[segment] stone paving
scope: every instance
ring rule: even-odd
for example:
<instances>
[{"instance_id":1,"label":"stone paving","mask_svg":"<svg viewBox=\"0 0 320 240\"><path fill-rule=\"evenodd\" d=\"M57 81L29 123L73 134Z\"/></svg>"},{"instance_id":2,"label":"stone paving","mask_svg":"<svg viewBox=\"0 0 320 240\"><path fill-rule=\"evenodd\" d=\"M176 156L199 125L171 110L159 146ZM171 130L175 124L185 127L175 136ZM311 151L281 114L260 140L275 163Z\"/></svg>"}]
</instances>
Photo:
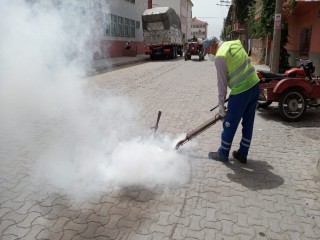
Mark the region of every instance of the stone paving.
<instances>
[{"instance_id":1,"label":"stone paving","mask_svg":"<svg viewBox=\"0 0 320 240\"><path fill-rule=\"evenodd\" d=\"M320 181L316 166L319 156L320 111L315 109L309 110L302 122L290 123L282 121L274 103L269 109L257 111L253 141L247 165L242 165L231 158L229 163L225 164L207 159L208 151L217 149L222 127L219 123L179 149L179 154L190 167L188 171L181 170L181 176L187 176L187 180L181 184L145 186L141 185L114 186L106 186L99 194L81 199L72 198L55 186L34 181L34 156L42 151L42 139L48 137L45 131L37 137L38 153L29 153L28 148L29 142L21 142L18 135L8 135L0 138L1 146L11 145L10 153L1 149L0 190L0 239L163 239L291 239L320 239ZM120 69L91 77L89 87L98 85L97 96L111 95L119 97L124 96L140 107L138 113L141 125L148 127L154 126L158 110L163 111L157 134L165 134L172 138L178 134L187 133L214 115L208 110L217 104L217 94L214 64L210 61L199 62L195 60L185 61L181 59L166 61L154 61ZM240 139L240 128L235 137L232 148L236 149Z\"/></svg>"}]
</instances>

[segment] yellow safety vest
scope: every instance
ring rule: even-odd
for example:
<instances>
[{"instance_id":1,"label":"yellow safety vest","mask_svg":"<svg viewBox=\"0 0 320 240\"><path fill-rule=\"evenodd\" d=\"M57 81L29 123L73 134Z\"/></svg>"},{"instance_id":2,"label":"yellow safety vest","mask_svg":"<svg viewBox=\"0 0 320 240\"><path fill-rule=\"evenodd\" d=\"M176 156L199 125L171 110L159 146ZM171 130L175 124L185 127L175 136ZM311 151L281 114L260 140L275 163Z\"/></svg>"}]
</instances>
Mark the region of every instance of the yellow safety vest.
<instances>
[{"instance_id":1,"label":"yellow safety vest","mask_svg":"<svg viewBox=\"0 0 320 240\"><path fill-rule=\"evenodd\" d=\"M240 40L233 41L228 41L223 43L217 50L216 57L224 57L226 61L227 71L227 85L231 90L230 94L235 95L243 92L249 89L258 83L259 79L253 66L247 54L241 44Z\"/></svg>"}]
</instances>

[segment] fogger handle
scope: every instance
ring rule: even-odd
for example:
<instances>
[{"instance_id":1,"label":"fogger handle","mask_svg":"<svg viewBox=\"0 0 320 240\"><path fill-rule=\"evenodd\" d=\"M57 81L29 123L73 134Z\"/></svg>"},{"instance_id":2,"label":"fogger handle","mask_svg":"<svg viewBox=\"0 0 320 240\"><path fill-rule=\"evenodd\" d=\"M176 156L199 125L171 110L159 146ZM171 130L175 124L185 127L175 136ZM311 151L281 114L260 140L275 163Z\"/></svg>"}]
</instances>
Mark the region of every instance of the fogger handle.
<instances>
[{"instance_id":1,"label":"fogger handle","mask_svg":"<svg viewBox=\"0 0 320 240\"><path fill-rule=\"evenodd\" d=\"M222 119L217 113L216 116L213 118L200 125L200 126L190 132L186 135L185 139L181 140L176 144L175 149L177 149L181 146L195 137L206 130L213 125L218 121Z\"/></svg>"},{"instance_id":2,"label":"fogger handle","mask_svg":"<svg viewBox=\"0 0 320 240\"><path fill-rule=\"evenodd\" d=\"M156 124L157 128L158 127L159 121L162 113L160 110L158 113Z\"/></svg>"},{"instance_id":3,"label":"fogger handle","mask_svg":"<svg viewBox=\"0 0 320 240\"><path fill-rule=\"evenodd\" d=\"M210 111L212 111L216 109L219 105L219 104L214 107L215 108L210 109ZM229 99L230 98L225 99L225 103L226 103L230 100Z\"/></svg>"},{"instance_id":4,"label":"fogger handle","mask_svg":"<svg viewBox=\"0 0 320 240\"><path fill-rule=\"evenodd\" d=\"M150 129L154 129L155 133L157 131L158 127L158 126L162 112L160 111L159 110L158 114L155 126Z\"/></svg>"}]
</instances>

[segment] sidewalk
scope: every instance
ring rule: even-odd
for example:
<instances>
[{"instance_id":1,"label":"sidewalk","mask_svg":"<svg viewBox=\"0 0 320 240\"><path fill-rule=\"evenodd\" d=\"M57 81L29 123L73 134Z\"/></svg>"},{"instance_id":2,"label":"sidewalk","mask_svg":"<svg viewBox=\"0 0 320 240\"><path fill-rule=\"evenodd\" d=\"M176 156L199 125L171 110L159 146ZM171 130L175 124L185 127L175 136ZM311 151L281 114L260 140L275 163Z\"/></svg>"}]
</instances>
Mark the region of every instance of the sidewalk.
<instances>
[{"instance_id":1,"label":"sidewalk","mask_svg":"<svg viewBox=\"0 0 320 240\"><path fill-rule=\"evenodd\" d=\"M109 69L116 67L118 67L136 63L143 62L149 60L149 55L148 55L142 54L144 55L138 55L134 57L126 56L121 57L109 58L104 59L94 60L91 66L88 70L88 75L93 75L98 74L104 72Z\"/></svg>"}]
</instances>

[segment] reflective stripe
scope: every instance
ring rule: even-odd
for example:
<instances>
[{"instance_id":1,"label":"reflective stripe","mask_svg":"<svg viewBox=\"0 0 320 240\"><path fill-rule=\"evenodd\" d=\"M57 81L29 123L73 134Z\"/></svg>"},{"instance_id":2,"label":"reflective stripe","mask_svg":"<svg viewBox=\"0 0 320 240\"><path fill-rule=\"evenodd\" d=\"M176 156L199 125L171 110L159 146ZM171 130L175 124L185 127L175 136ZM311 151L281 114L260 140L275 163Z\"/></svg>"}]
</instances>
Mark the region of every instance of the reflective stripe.
<instances>
[{"instance_id":1,"label":"reflective stripe","mask_svg":"<svg viewBox=\"0 0 320 240\"><path fill-rule=\"evenodd\" d=\"M240 144L244 146L249 148L250 146L250 144L246 144L241 141Z\"/></svg>"},{"instance_id":2,"label":"reflective stripe","mask_svg":"<svg viewBox=\"0 0 320 240\"><path fill-rule=\"evenodd\" d=\"M243 136L242 139L243 140L249 143L252 141L245 138Z\"/></svg>"},{"instance_id":3,"label":"reflective stripe","mask_svg":"<svg viewBox=\"0 0 320 240\"><path fill-rule=\"evenodd\" d=\"M227 148L221 145L220 147L224 149L225 150L230 150L231 147Z\"/></svg>"},{"instance_id":4,"label":"reflective stripe","mask_svg":"<svg viewBox=\"0 0 320 240\"><path fill-rule=\"evenodd\" d=\"M250 64L251 60L250 62L250 59L247 59L245 62L229 75L228 76L229 79L231 79L243 70L246 66Z\"/></svg>"},{"instance_id":5,"label":"reflective stripe","mask_svg":"<svg viewBox=\"0 0 320 240\"><path fill-rule=\"evenodd\" d=\"M230 83L229 88L232 88L233 87L241 81L245 79L247 77L254 72L255 72L255 70L253 66L251 69L246 72L236 80L234 82Z\"/></svg>"},{"instance_id":6,"label":"reflective stripe","mask_svg":"<svg viewBox=\"0 0 320 240\"><path fill-rule=\"evenodd\" d=\"M222 140L221 141L222 143L226 145L229 145L230 147L231 143L228 143Z\"/></svg>"}]
</instances>

